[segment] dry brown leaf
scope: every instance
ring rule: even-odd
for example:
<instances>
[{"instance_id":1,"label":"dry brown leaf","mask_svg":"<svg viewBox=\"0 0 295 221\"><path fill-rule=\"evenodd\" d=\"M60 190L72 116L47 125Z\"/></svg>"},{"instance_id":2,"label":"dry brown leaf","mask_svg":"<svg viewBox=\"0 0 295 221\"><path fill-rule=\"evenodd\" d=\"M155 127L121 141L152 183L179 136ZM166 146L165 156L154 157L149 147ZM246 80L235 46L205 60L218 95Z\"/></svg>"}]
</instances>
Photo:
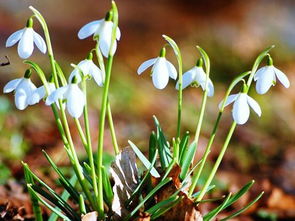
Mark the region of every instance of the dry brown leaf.
<instances>
[{"instance_id":1,"label":"dry brown leaf","mask_svg":"<svg viewBox=\"0 0 295 221\"><path fill-rule=\"evenodd\" d=\"M112 205L112 209L115 214L112 218L114 220L118 220L122 217L126 216L129 212L124 204L129 198L137 186L138 184L138 170L136 164L136 157L134 151L130 147L126 147L121 151L119 155L117 155L115 161L111 166L110 172L114 180L113 193L114 191L114 197Z\"/></svg>"},{"instance_id":2,"label":"dry brown leaf","mask_svg":"<svg viewBox=\"0 0 295 221\"><path fill-rule=\"evenodd\" d=\"M82 217L82 221L97 221L98 214L95 210L94 212L90 212L86 214L83 216Z\"/></svg>"}]
</instances>

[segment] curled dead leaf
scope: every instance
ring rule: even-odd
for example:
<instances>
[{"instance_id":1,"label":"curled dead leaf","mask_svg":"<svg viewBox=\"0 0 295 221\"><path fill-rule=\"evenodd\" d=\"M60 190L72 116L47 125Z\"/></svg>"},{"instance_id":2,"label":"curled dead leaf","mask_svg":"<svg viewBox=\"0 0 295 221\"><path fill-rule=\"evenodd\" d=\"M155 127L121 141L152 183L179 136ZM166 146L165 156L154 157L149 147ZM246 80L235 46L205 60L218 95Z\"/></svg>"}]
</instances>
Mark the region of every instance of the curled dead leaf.
<instances>
[{"instance_id":1,"label":"curled dead leaf","mask_svg":"<svg viewBox=\"0 0 295 221\"><path fill-rule=\"evenodd\" d=\"M90 212L86 214L83 216L82 217L82 221L97 221L98 214L95 210L94 212Z\"/></svg>"}]
</instances>

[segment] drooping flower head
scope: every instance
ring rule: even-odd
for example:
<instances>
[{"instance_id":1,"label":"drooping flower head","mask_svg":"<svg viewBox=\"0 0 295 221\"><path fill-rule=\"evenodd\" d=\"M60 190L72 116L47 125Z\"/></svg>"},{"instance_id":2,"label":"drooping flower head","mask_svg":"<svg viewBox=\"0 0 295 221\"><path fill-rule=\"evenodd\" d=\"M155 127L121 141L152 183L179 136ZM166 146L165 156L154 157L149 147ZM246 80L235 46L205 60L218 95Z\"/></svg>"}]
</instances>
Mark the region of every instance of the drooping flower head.
<instances>
[{"instance_id":1,"label":"drooping flower head","mask_svg":"<svg viewBox=\"0 0 295 221\"><path fill-rule=\"evenodd\" d=\"M163 48L162 48L160 52L160 56L156 58L150 59L142 63L139 67L137 71L138 75L142 74L145 70L151 66L153 66L151 71L152 79L154 86L158 89L164 89L167 85L169 81L169 77L175 80L176 80L177 76L177 72L175 68L172 63L167 60L166 61L165 54L166 56L166 51L165 47Z\"/></svg>"},{"instance_id":2,"label":"drooping flower head","mask_svg":"<svg viewBox=\"0 0 295 221\"><path fill-rule=\"evenodd\" d=\"M182 90L190 85L192 85L201 86L204 92L206 85L206 74L203 69L203 62L202 58L200 58L194 67L183 74L182 83ZM207 87L208 92L208 96L211 97L214 95L214 87L212 82L209 78L208 80ZM179 82L177 82L176 87L177 91L179 88Z\"/></svg>"},{"instance_id":3,"label":"drooping flower head","mask_svg":"<svg viewBox=\"0 0 295 221\"><path fill-rule=\"evenodd\" d=\"M38 48L41 52L45 54L47 49L46 44L42 37L36 32L33 29L33 19L29 18L27 22L27 23L26 27L13 33L14 34L10 35L6 42L6 47L10 47L14 45L18 42L18 52L19 56L23 59L25 59L31 56L33 52L34 48L34 42Z\"/></svg>"},{"instance_id":4,"label":"drooping flower head","mask_svg":"<svg viewBox=\"0 0 295 221\"><path fill-rule=\"evenodd\" d=\"M54 82L52 74L49 79L49 81L47 85L48 90L47 92L45 86L43 85L39 87L35 90L34 91L31 98L33 103L39 103L41 99L42 99L48 96L54 91L56 90L56 88ZM57 104L59 107L58 103L57 101ZM48 92L48 95L47 93Z\"/></svg>"},{"instance_id":5,"label":"drooping flower head","mask_svg":"<svg viewBox=\"0 0 295 221\"><path fill-rule=\"evenodd\" d=\"M89 53L89 54L86 59L79 62L70 75L69 80L70 83L73 79L75 77L77 78L77 82L80 82L81 80L81 74L83 74L83 76L88 76L88 75L92 77L98 86L102 87L104 82L104 74L94 63L92 59L93 57L92 53Z\"/></svg>"},{"instance_id":6,"label":"drooping flower head","mask_svg":"<svg viewBox=\"0 0 295 221\"><path fill-rule=\"evenodd\" d=\"M85 94L82 92L77 83L77 79L74 77L72 81L72 82L65 86L59 88L54 91L47 97L46 101L46 105L50 105L56 102L58 102L59 99L64 100L65 100L67 110L71 116L75 118L79 118L82 115L84 107L86 103Z\"/></svg>"},{"instance_id":7,"label":"drooping flower head","mask_svg":"<svg viewBox=\"0 0 295 221\"><path fill-rule=\"evenodd\" d=\"M267 66L261 68L255 73L254 77L254 81L257 81L256 85L256 89L257 93L261 94L265 94L270 88L270 87L275 85L276 83L276 77L282 83L284 87L288 88L290 85L290 83L286 75L281 71L275 67L273 66L273 62L272 58L268 55L268 57Z\"/></svg>"},{"instance_id":8,"label":"drooping flower head","mask_svg":"<svg viewBox=\"0 0 295 221\"><path fill-rule=\"evenodd\" d=\"M31 70L29 68L25 73L23 78L19 78L9 81L5 86L3 90L4 93L9 93L14 91L15 93L15 103L16 107L20 110L24 110L28 105L32 105L35 104L34 100L32 99L32 95L36 89L36 86L31 82L30 78L31 74Z\"/></svg>"},{"instance_id":9,"label":"drooping flower head","mask_svg":"<svg viewBox=\"0 0 295 221\"><path fill-rule=\"evenodd\" d=\"M117 47L117 43L118 42L114 41L111 51L112 32L113 26L114 25L112 19L112 11L108 12L104 19L93 21L85 25L79 30L78 35L79 39L84 39L92 35L94 39L98 41L99 47L102 53L106 58L110 55L108 54L114 55L115 52ZM121 34L120 30L117 26L116 33L116 40L120 40Z\"/></svg>"},{"instance_id":10,"label":"drooping flower head","mask_svg":"<svg viewBox=\"0 0 295 221\"><path fill-rule=\"evenodd\" d=\"M236 123L241 125L246 123L248 121L250 114L250 107L253 109L256 114L260 117L262 112L260 107L258 103L252 98L245 93L245 89L246 85L244 85L242 92L228 96L225 102L221 101L219 105L219 109L221 109L224 103L224 107L230 105L228 104L234 103L233 105L232 114L233 118Z\"/></svg>"}]
</instances>

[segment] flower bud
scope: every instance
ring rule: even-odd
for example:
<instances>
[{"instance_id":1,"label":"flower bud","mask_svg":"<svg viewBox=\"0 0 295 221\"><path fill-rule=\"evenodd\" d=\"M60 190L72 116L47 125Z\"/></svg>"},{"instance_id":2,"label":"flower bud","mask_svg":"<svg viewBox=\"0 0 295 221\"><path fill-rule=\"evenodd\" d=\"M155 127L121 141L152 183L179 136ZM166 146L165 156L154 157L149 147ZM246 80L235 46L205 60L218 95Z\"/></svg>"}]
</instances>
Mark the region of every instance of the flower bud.
<instances>
[{"instance_id":1,"label":"flower bud","mask_svg":"<svg viewBox=\"0 0 295 221\"><path fill-rule=\"evenodd\" d=\"M33 26L33 20L31 16L27 21L26 26L28 28L32 28Z\"/></svg>"},{"instance_id":2,"label":"flower bud","mask_svg":"<svg viewBox=\"0 0 295 221\"><path fill-rule=\"evenodd\" d=\"M25 72L24 77L25 78L29 79L30 78L32 73L31 69L27 69Z\"/></svg>"},{"instance_id":3,"label":"flower bud","mask_svg":"<svg viewBox=\"0 0 295 221\"><path fill-rule=\"evenodd\" d=\"M166 49L167 48L163 47L160 52L159 58L160 57L165 57L166 55Z\"/></svg>"},{"instance_id":4,"label":"flower bud","mask_svg":"<svg viewBox=\"0 0 295 221\"><path fill-rule=\"evenodd\" d=\"M199 58L196 63L197 68L198 67L202 67L203 65L203 59L201 58Z\"/></svg>"}]
</instances>

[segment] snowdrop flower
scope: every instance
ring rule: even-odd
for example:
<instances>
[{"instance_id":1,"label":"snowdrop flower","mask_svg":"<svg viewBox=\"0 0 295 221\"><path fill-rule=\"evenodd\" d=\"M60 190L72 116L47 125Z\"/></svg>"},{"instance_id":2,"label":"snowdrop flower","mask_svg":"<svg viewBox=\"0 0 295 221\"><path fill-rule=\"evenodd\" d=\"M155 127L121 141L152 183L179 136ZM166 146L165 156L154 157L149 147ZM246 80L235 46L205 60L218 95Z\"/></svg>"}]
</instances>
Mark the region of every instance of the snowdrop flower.
<instances>
[{"instance_id":1,"label":"snowdrop flower","mask_svg":"<svg viewBox=\"0 0 295 221\"><path fill-rule=\"evenodd\" d=\"M14 45L18 42L18 52L19 56L23 59L25 59L31 56L33 52L34 48L34 42L41 52L45 54L47 49L46 44L42 37L36 32L33 29L33 20L34 19L30 18L27 23L26 27L13 33L7 40L6 43L6 47L10 47Z\"/></svg>"},{"instance_id":2,"label":"snowdrop flower","mask_svg":"<svg viewBox=\"0 0 295 221\"><path fill-rule=\"evenodd\" d=\"M165 48L161 48L160 56L156 58L150 59L142 63L139 67L137 71L138 75L142 74L146 69L153 65L151 72L152 76L152 80L154 85L157 89L163 89L167 86L169 79L169 77L175 80L176 80L177 76L177 72L175 68L172 63L171 63L165 58L166 50Z\"/></svg>"},{"instance_id":3,"label":"snowdrop flower","mask_svg":"<svg viewBox=\"0 0 295 221\"><path fill-rule=\"evenodd\" d=\"M117 43L115 40L110 54L110 51L113 25L112 18L112 13L108 12L105 18L99 20L93 21L85 25L79 30L78 35L79 39L84 39L92 35L96 38L98 37L98 43L101 51L104 56L108 58L109 54L114 55L115 52L117 47ZM116 40L120 40L121 34L120 30L117 26L116 33Z\"/></svg>"},{"instance_id":4,"label":"snowdrop flower","mask_svg":"<svg viewBox=\"0 0 295 221\"><path fill-rule=\"evenodd\" d=\"M265 94L270 88L272 86L276 84L276 77L282 83L285 88L289 88L290 84L290 83L286 75L281 71L275 67L273 66L273 62L270 56L268 56L268 65L259 69L255 74L254 77L254 81L257 81L256 86L256 90L258 94Z\"/></svg>"},{"instance_id":5,"label":"snowdrop flower","mask_svg":"<svg viewBox=\"0 0 295 221\"><path fill-rule=\"evenodd\" d=\"M203 91L205 90L206 82L206 74L203 69L202 67L203 63L203 60L201 59L200 58L197 62L196 66L189 70L183 74L182 83L182 89L183 89L192 84L196 84L198 87L199 85L202 87ZM207 86L208 92L208 96L211 97L214 95L214 87L212 82L209 78L208 81ZM177 82L176 87L177 91L179 88L179 82Z\"/></svg>"},{"instance_id":6,"label":"snowdrop flower","mask_svg":"<svg viewBox=\"0 0 295 221\"><path fill-rule=\"evenodd\" d=\"M81 90L78 86L76 79L77 78L73 78L72 82L69 84L65 86L59 88L54 91L47 97L46 101L46 105L50 105L59 100L59 99L66 100L66 107L70 115L75 118L79 118L82 115L83 111L86 101L84 93Z\"/></svg>"},{"instance_id":7,"label":"snowdrop flower","mask_svg":"<svg viewBox=\"0 0 295 221\"><path fill-rule=\"evenodd\" d=\"M104 75L102 71L96 66L92 60L92 58L93 56L91 52L86 59L80 62L72 72L70 75L69 80L70 83L73 79L75 77L77 78L77 82L80 82L81 80L81 71L84 76L90 75L95 81L98 86L102 87L104 82Z\"/></svg>"},{"instance_id":8,"label":"snowdrop flower","mask_svg":"<svg viewBox=\"0 0 295 221\"><path fill-rule=\"evenodd\" d=\"M36 87L31 81L29 77L31 76L31 71L27 70L23 78L19 78L9 81L5 86L3 90L4 93L9 93L14 91L15 93L15 104L18 110L24 110L28 105L32 105L35 104L32 100L31 98L33 93L36 89Z\"/></svg>"},{"instance_id":9,"label":"snowdrop flower","mask_svg":"<svg viewBox=\"0 0 295 221\"><path fill-rule=\"evenodd\" d=\"M240 92L240 93L228 96L224 106L226 106L234 102L233 107L232 114L233 118L236 123L241 125L246 123L248 121L250 113L250 109L249 106L254 110L259 117L261 116L261 109L258 103L252 98L245 93L244 92ZM221 109L223 104L223 100L219 105L219 109Z\"/></svg>"},{"instance_id":10,"label":"snowdrop flower","mask_svg":"<svg viewBox=\"0 0 295 221\"><path fill-rule=\"evenodd\" d=\"M33 93L31 97L31 102L35 104L35 103L39 103L41 99L45 98L47 94L46 91L44 84L43 86L37 88ZM48 85L48 91L49 89L48 94L49 92L48 96L54 91L56 90L55 84L52 82L50 82L46 85ZM58 103L57 101L57 105L59 106Z\"/></svg>"}]
</instances>

